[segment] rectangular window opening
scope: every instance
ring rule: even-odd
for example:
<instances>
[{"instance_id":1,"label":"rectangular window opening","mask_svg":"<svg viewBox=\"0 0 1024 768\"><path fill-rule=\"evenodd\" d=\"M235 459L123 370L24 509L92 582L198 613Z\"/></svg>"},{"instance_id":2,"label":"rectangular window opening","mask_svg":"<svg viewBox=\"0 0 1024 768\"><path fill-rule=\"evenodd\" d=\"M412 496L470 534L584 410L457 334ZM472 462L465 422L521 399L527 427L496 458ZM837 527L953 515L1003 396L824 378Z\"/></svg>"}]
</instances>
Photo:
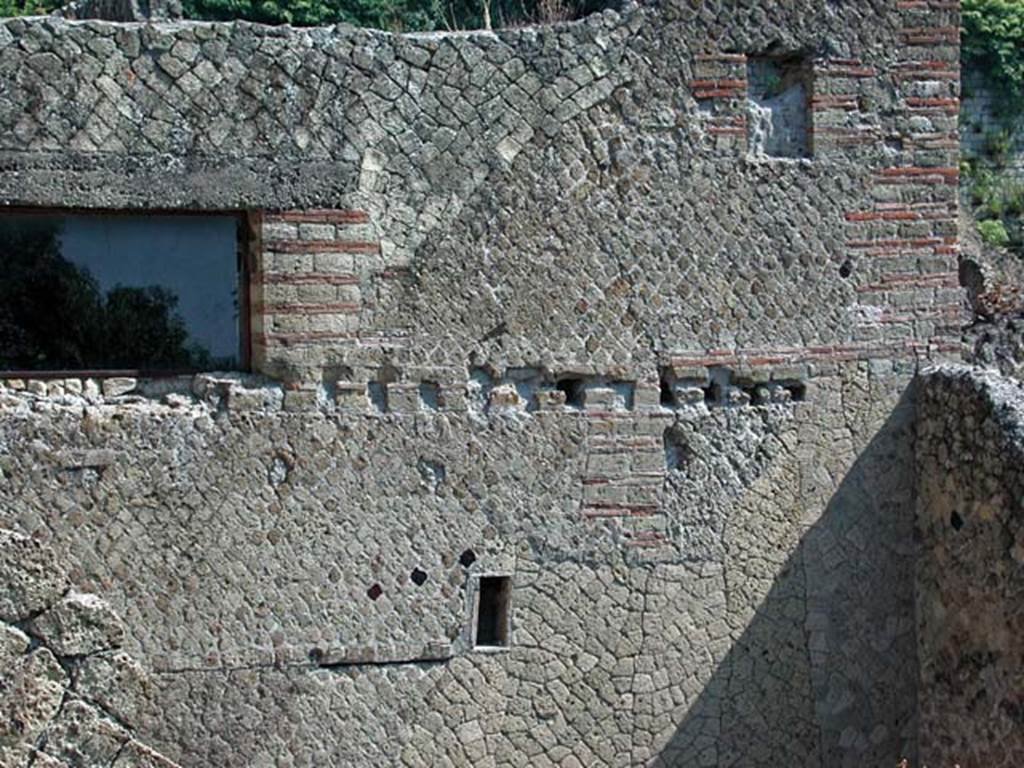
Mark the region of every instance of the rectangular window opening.
<instances>
[{"instance_id":1,"label":"rectangular window opening","mask_svg":"<svg viewBox=\"0 0 1024 768\"><path fill-rule=\"evenodd\" d=\"M507 576L481 576L478 583L476 615L475 648L501 648L510 646L510 636L511 578Z\"/></svg>"},{"instance_id":2,"label":"rectangular window opening","mask_svg":"<svg viewBox=\"0 0 1024 768\"><path fill-rule=\"evenodd\" d=\"M207 370L236 370L248 367L248 330L247 231L245 215L233 212L108 211L13 209L0 214L0 371L4 376L89 375L171 375Z\"/></svg>"},{"instance_id":3,"label":"rectangular window opening","mask_svg":"<svg viewBox=\"0 0 1024 768\"><path fill-rule=\"evenodd\" d=\"M812 66L810 60L799 56L782 57L750 56L748 60L748 85L749 89L748 116L749 149L752 154L779 158L807 158L811 156L809 108L812 94Z\"/></svg>"}]
</instances>

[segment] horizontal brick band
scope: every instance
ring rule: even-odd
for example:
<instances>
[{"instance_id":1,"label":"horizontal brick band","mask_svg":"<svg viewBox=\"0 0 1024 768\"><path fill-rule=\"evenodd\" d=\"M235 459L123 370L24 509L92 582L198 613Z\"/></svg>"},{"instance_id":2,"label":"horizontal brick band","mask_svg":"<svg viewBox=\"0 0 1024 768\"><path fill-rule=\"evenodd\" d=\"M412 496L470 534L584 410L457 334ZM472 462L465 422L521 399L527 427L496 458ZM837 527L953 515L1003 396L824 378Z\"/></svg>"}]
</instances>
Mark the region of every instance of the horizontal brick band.
<instances>
[{"instance_id":1,"label":"horizontal brick band","mask_svg":"<svg viewBox=\"0 0 1024 768\"><path fill-rule=\"evenodd\" d=\"M851 240L846 243L848 248L859 249L887 248L892 249L917 249L948 245L955 245L959 240L955 237L922 237L920 238L886 239Z\"/></svg>"},{"instance_id":2,"label":"horizontal brick band","mask_svg":"<svg viewBox=\"0 0 1024 768\"><path fill-rule=\"evenodd\" d=\"M893 275L884 277L873 283L856 287L857 292L865 293L916 288L959 288L959 275L954 272L947 272L925 275Z\"/></svg>"},{"instance_id":3,"label":"horizontal brick band","mask_svg":"<svg viewBox=\"0 0 1024 768\"><path fill-rule=\"evenodd\" d=\"M361 304L349 302L308 304L294 303L273 303L261 304L257 303L253 306L253 310L269 314L292 314L303 315L326 314L358 314L361 309Z\"/></svg>"},{"instance_id":4,"label":"horizontal brick band","mask_svg":"<svg viewBox=\"0 0 1024 768\"><path fill-rule=\"evenodd\" d=\"M590 446L590 453L609 455L624 452L631 454L636 451L641 450L653 451L662 449L661 440L657 438L637 437L616 440L612 439L606 442L591 441Z\"/></svg>"},{"instance_id":5,"label":"horizontal brick band","mask_svg":"<svg viewBox=\"0 0 1024 768\"><path fill-rule=\"evenodd\" d=\"M720 99L731 98L735 98L742 94L742 91L733 89L702 89L694 91L694 98L698 100Z\"/></svg>"},{"instance_id":6,"label":"horizontal brick band","mask_svg":"<svg viewBox=\"0 0 1024 768\"><path fill-rule=\"evenodd\" d=\"M912 136L904 140L905 146L911 149L919 149L936 150L940 149L955 150L959 150L960 144L958 138L923 136Z\"/></svg>"},{"instance_id":7,"label":"horizontal brick band","mask_svg":"<svg viewBox=\"0 0 1024 768\"><path fill-rule=\"evenodd\" d=\"M936 303L929 298L920 303L910 304L897 308L876 308L879 312L879 316L900 312L920 314L925 312L938 311L943 312L962 309L964 305L958 302L952 302L948 301L941 303Z\"/></svg>"},{"instance_id":8,"label":"horizontal brick band","mask_svg":"<svg viewBox=\"0 0 1024 768\"><path fill-rule=\"evenodd\" d=\"M812 100L812 107L816 110L828 110L832 109L843 110L854 110L858 109L858 101L856 96L848 95L833 95L831 96L815 96Z\"/></svg>"},{"instance_id":9,"label":"horizontal brick band","mask_svg":"<svg viewBox=\"0 0 1024 768\"><path fill-rule=\"evenodd\" d=\"M329 331L306 331L302 332L267 332L254 336L254 342L267 346L275 343L286 345L315 342L350 340L354 340L358 337L356 333L352 333Z\"/></svg>"},{"instance_id":10,"label":"horizontal brick band","mask_svg":"<svg viewBox=\"0 0 1024 768\"><path fill-rule=\"evenodd\" d=\"M736 90L745 90L748 86L748 81L745 79L698 79L689 82L689 88L694 89Z\"/></svg>"},{"instance_id":11,"label":"horizontal brick band","mask_svg":"<svg viewBox=\"0 0 1024 768\"><path fill-rule=\"evenodd\" d=\"M857 64L834 62L827 62L822 66L816 69L816 74L837 78L856 79L878 77L878 70L874 67Z\"/></svg>"},{"instance_id":12,"label":"horizontal brick band","mask_svg":"<svg viewBox=\"0 0 1024 768\"><path fill-rule=\"evenodd\" d=\"M810 129L810 133L815 136L826 137L840 143L853 144L875 143L882 138L881 130L875 127L855 128L831 127L824 126Z\"/></svg>"},{"instance_id":13,"label":"horizontal brick band","mask_svg":"<svg viewBox=\"0 0 1024 768\"><path fill-rule=\"evenodd\" d=\"M849 212L844 216L847 221L857 223L862 222L885 221L932 221L938 223L955 223L956 219L945 206L942 210L917 210L910 208L896 208L884 210Z\"/></svg>"},{"instance_id":14,"label":"horizontal brick band","mask_svg":"<svg viewBox=\"0 0 1024 768\"><path fill-rule=\"evenodd\" d=\"M900 34L905 44L913 46L938 44L943 43L958 45L960 32L958 27L915 27L901 30Z\"/></svg>"},{"instance_id":15,"label":"horizontal brick band","mask_svg":"<svg viewBox=\"0 0 1024 768\"><path fill-rule=\"evenodd\" d=\"M747 127L747 115L720 115L708 118L707 123L722 126Z\"/></svg>"},{"instance_id":16,"label":"horizontal brick band","mask_svg":"<svg viewBox=\"0 0 1024 768\"><path fill-rule=\"evenodd\" d=\"M959 342L941 340L931 342L909 341L870 343L855 343L779 349L725 350L709 352L699 356L674 356L669 358L669 364L674 367L694 367L745 366L756 367L813 362L829 362L891 358L912 357L933 347L942 352L960 350Z\"/></svg>"},{"instance_id":17,"label":"horizontal brick band","mask_svg":"<svg viewBox=\"0 0 1024 768\"><path fill-rule=\"evenodd\" d=\"M253 281L258 284L315 285L357 285L360 281L358 277L352 274L296 272L263 272L253 275Z\"/></svg>"},{"instance_id":18,"label":"horizontal brick band","mask_svg":"<svg viewBox=\"0 0 1024 768\"><path fill-rule=\"evenodd\" d=\"M379 243L370 241L351 240L311 240L307 241L297 240L269 240L263 242L263 250L276 253L293 254L338 253L377 253L381 250Z\"/></svg>"},{"instance_id":19,"label":"horizontal brick band","mask_svg":"<svg viewBox=\"0 0 1024 768\"><path fill-rule=\"evenodd\" d=\"M615 488L632 489L648 489L660 485L664 479L666 473L636 472L629 469L628 462L633 454L622 454L625 465L620 474L590 475L583 478L581 483L585 486L611 486Z\"/></svg>"},{"instance_id":20,"label":"horizontal brick band","mask_svg":"<svg viewBox=\"0 0 1024 768\"><path fill-rule=\"evenodd\" d=\"M902 80L935 81L944 80L953 81L959 81L960 77L959 73L936 71L918 71L914 72L897 73L896 77Z\"/></svg>"},{"instance_id":21,"label":"horizontal brick band","mask_svg":"<svg viewBox=\"0 0 1024 768\"><path fill-rule=\"evenodd\" d=\"M891 168L880 171L877 180L885 184L915 184L928 185L943 184L951 186L958 186L960 173L958 168L940 167L933 168L927 167L905 167L903 168Z\"/></svg>"},{"instance_id":22,"label":"horizontal brick band","mask_svg":"<svg viewBox=\"0 0 1024 768\"><path fill-rule=\"evenodd\" d=\"M697 54L694 60L704 62L721 62L743 64L748 60L746 54L722 53L712 53L710 54Z\"/></svg>"},{"instance_id":23,"label":"horizontal brick band","mask_svg":"<svg viewBox=\"0 0 1024 768\"><path fill-rule=\"evenodd\" d=\"M265 213L263 219L267 222L310 223L355 224L369 223L370 218L366 212L354 210L314 209L303 211L289 211Z\"/></svg>"},{"instance_id":24,"label":"horizontal brick band","mask_svg":"<svg viewBox=\"0 0 1024 768\"><path fill-rule=\"evenodd\" d=\"M582 511L583 516L587 518L641 517L649 517L658 514L660 510L657 505L611 505L594 504L583 506Z\"/></svg>"},{"instance_id":25,"label":"horizontal brick band","mask_svg":"<svg viewBox=\"0 0 1024 768\"><path fill-rule=\"evenodd\" d=\"M907 97L905 100L907 107L913 111L920 111L924 110L931 111L935 110L950 114L958 114L960 107L960 99L956 98L937 98L915 97Z\"/></svg>"},{"instance_id":26,"label":"horizontal brick band","mask_svg":"<svg viewBox=\"0 0 1024 768\"><path fill-rule=\"evenodd\" d=\"M899 0L896 7L901 10L959 10L961 6L959 0Z\"/></svg>"},{"instance_id":27,"label":"horizontal brick band","mask_svg":"<svg viewBox=\"0 0 1024 768\"><path fill-rule=\"evenodd\" d=\"M940 175L956 179L959 179L959 169L950 167L897 167L880 170L880 175L884 177L913 176Z\"/></svg>"},{"instance_id":28,"label":"horizontal brick band","mask_svg":"<svg viewBox=\"0 0 1024 768\"><path fill-rule=\"evenodd\" d=\"M631 535L630 539L626 544L627 547L638 548L654 548L666 546L670 543L661 532L638 532Z\"/></svg>"},{"instance_id":29,"label":"horizontal brick band","mask_svg":"<svg viewBox=\"0 0 1024 768\"><path fill-rule=\"evenodd\" d=\"M895 68L897 79L910 80L960 80L960 68L958 62L935 61L922 61L920 62L909 62L897 64Z\"/></svg>"},{"instance_id":30,"label":"horizontal brick band","mask_svg":"<svg viewBox=\"0 0 1024 768\"><path fill-rule=\"evenodd\" d=\"M890 324L906 322L933 320L953 320L970 315L964 306L956 305L946 305L927 310L903 312L891 311L884 312L879 320L880 324Z\"/></svg>"}]
</instances>

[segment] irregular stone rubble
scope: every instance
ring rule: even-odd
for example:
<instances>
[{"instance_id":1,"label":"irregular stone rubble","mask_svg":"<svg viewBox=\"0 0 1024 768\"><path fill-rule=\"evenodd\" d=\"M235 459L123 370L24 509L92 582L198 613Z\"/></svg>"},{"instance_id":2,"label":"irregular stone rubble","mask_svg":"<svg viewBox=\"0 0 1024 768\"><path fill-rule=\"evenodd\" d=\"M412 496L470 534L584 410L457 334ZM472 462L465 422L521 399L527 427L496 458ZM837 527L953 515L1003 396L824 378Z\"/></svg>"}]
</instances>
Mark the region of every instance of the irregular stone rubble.
<instances>
[{"instance_id":1,"label":"irregular stone rubble","mask_svg":"<svg viewBox=\"0 0 1024 768\"><path fill-rule=\"evenodd\" d=\"M23 535L0 528L0 744L0 764L6 768L175 768L175 764L133 738L151 684L145 672L130 656L118 650L124 638L124 627L109 605L94 595L72 592L66 569L50 549Z\"/></svg>"}]
</instances>

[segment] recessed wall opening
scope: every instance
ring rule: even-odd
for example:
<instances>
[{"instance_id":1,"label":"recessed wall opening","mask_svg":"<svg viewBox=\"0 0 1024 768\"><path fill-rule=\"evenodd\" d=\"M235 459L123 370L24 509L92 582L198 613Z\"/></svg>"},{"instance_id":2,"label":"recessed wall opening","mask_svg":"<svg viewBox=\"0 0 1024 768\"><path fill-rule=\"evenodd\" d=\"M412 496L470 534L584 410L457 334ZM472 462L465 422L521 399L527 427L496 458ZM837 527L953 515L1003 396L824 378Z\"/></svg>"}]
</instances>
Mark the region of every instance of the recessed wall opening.
<instances>
[{"instance_id":1,"label":"recessed wall opening","mask_svg":"<svg viewBox=\"0 0 1024 768\"><path fill-rule=\"evenodd\" d=\"M420 383L418 391L421 407L426 410L435 411L439 409L441 405L440 388L436 382L425 381Z\"/></svg>"},{"instance_id":2,"label":"recessed wall opening","mask_svg":"<svg viewBox=\"0 0 1024 768\"><path fill-rule=\"evenodd\" d=\"M501 648L510 646L511 576L481 576L478 581L474 646L478 648Z\"/></svg>"},{"instance_id":3,"label":"recessed wall opening","mask_svg":"<svg viewBox=\"0 0 1024 768\"><path fill-rule=\"evenodd\" d=\"M671 384L663 372L659 385L659 403L664 407L674 407L676 404L676 400Z\"/></svg>"},{"instance_id":4,"label":"recessed wall opening","mask_svg":"<svg viewBox=\"0 0 1024 768\"><path fill-rule=\"evenodd\" d=\"M718 382L712 381L704 388L704 401L709 406L722 404L723 399L723 390L721 386Z\"/></svg>"},{"instance_id":5,"label":"recessed wall opening","mask_svg":"<svg viewBox=\"0 0 1024 768\"><path fill-rule=\"evenodd\" d=\"M0 213L0 254L5 268L0 273L0 371L30 375L79 372L147 375L244 368L248 364L246 268L244 216L229 213L105 212L32 209L16 209Z\"/></svg>"},{"instance_id":6,"label":"recessed wall opening","mask_svg":"<svg viewBox=\"0 0 1024 768\"><path fill-rule=\"evenodd\" d=\"M798 56L780 57L750 56L748 60L749 113L748 117L749 147L752 154L784 158L806 158L811 156L809 107L812 90L812 68L809 59Z\"/></svg>"},{"instance_id":7,"label":"recessed wall opening","mask_svg":"<svg viewBox=\"0 0 1024 768\"><path fill-rule=\"evenodd\" d=\"M791 401L796 402L805 402L807 395L807 386L805 382L799 381L785 381L780 383L781 387L789 392Z\"/></svg>"},{"instance_id":8,"label":"recessed wall opening","mask_svg":"<svg viewBox=\"0 0 1024 768\"><path fill-rule=\"evenodd\" d=\"M559 379L556 383L556 388L565 394L566 405L575 408L583 408L583 395L585 384L583 378L573 377Z\"/></svg>"},{"instance_id":9,"label":"recessed wall opening","mask_svg":"<svg viewBox=\"0 0 1024 768\"><path fill-rule=\"evenodd\" d=\"M386 385L377 381L372 381L367 383L367 390L368 396L372 405L378 412L385 413L389 411L388 394Z\"/></svg>"}]
</instances>

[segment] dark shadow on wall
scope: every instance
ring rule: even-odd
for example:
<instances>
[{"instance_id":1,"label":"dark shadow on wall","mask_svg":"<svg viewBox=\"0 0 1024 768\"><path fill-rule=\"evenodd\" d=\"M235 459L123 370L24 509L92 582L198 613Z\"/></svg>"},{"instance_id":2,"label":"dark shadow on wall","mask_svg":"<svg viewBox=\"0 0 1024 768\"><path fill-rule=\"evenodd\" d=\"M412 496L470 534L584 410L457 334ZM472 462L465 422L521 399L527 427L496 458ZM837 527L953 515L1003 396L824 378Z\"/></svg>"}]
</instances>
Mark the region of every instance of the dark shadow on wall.
<instances>
[{"instance_id":1,"label":"dark shadow on wall","mask_svg":"<svg viewBox=\"0 0 1024 768\"><path fill-rule=\"evenodd\" d=\"M787 558L780 543L778 559L768 563L741 542L757 542L759 520L739 521L726 543L727 622L733 628L731 647L693 705L683 711L675 733L650 766L808 766L893 767L902 758L916 759L917 661L914 592L915 529L914 525L913 400L908 389L869 444L862 450L819 517L787 540L800 540ZM690 669L674 671L688 677ZM762 541L773 535L766 528Z\"/></svg>"}]
</instances>

